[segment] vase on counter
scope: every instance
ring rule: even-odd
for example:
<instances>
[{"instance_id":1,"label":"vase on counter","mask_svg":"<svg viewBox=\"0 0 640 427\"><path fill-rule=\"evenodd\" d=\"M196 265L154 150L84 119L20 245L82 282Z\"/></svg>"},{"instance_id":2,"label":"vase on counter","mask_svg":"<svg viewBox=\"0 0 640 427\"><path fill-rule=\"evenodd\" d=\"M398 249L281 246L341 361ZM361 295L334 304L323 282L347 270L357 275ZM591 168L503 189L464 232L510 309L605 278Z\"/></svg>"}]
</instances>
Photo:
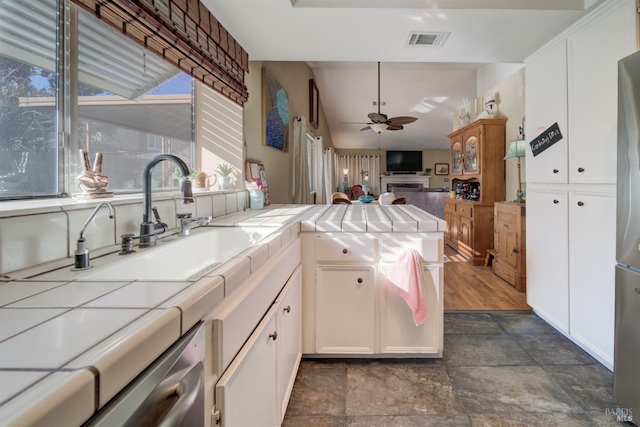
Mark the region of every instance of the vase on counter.
<instances>
[{"instance_id":1,"label":"vase on counter","mask_svg":"<svg viewBox=\"0 0 640 427\"><path fill-rule=\"evenodd\" d=\"M231 181L232 177L230 176L220 176L218 180L219 181L219 185L221 190L225 190L231 187Z\"/></svg>"}]
</instances>

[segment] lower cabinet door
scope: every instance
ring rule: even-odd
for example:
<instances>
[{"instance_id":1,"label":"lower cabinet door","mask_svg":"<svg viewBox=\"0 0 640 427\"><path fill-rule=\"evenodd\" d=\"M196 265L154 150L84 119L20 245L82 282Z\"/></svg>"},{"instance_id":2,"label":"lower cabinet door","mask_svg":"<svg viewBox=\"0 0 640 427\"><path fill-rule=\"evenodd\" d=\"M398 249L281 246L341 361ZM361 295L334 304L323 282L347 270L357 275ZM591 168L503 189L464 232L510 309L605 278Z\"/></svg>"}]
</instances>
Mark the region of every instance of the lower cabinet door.
<instances>
[{"instance_id":1,"label":"lower cabinet door","mask_svg":"<svg viewBox=\"0 0 640 427\"><path fill-rule=\"evenodd\" d=\"M274 305L269 311L216 385L215 392L215 406L220 415L221 427L258 427L275 426L280 424L277 419L276 388L276 375L275 371L276 361L276 311L278 307Z\"/></svg>"},{"instance_id":2,"label":"lower cabinet door","mask_svg":"<svg viewBox=\"0 0 640 427\"><path fill-rule=\"evenodd\" d=\"M442 329L441 325L442 319L441 304L443 280L441 265L428 265L423 267L424 286L423 291L427 302L427 317L425 322L418 326L415 325L412 312L403 298L385 285L381 276L381 297L380 314L381 352L389 354L418 353L427 353L437 355L442 353ZM386 275L391 267L382 267L382 276Z\"/></svg>"},{"instance_id":3,"label":"lower cabinet door","mask_svg":"<svg viewBox=\"0 0 640 427\"><path fill-rule=\"evenodd\" d=\"M302 353L302 279L301 268L298 267L276 301L277 308L276 323L278 333L277 346L277 373L278 389L279 421L283 420L289 399L295 380Z\"/></svg>"},{"instance_id":4,"label":"lower cabinet door","mask_svg":"<svg viewBox=\"0 0 640 427\"><path fill-rule=\"evenodd\" d=\"M374 309L375 271L373 266L319 266L316 271L317 275L316 292L316 353L363 354L372 354L374 350Z\"/></svg>"},{"instance_id":5,"label":"lower cabinet door","mask_svg":"<svg viewBox=\"0 0 640 427\"><path fill-rule=\"evenodd\" d=\"M545 319L563 332L569 332L569 299L568 266L569 262L568 245L568 196L566 191L549 191L530 188L527 192L527 206L526 229L530 231L527 236L526 247L527 279L527 303L533 308Z\"/></svg>"},{"instance_id":6,"label":"lower cabinet door","mask_svg":"<svg viewBox=\"0 0 640 427\"><path fill-rule=\"evenodd\" d=\"M570 241L572 250L570 254L569 294L570 334L609 364L613 365L614 341L615 271L616 231L615 226L616 204L616 195L613 191L605 193L571 191L569 195Z\"/></svg>"},{"instance_id":7,"label":"lower cabinet door","mask_svg":"<svg viewBox=\"0 0 640 427\"><path fill-rule=\"evenodd\" d=\"M463 217L459 217L458 234L458 251L467 259L474 258L473 238L472 229L473 226L471 218Z\"/></svg>"}]
</instances>

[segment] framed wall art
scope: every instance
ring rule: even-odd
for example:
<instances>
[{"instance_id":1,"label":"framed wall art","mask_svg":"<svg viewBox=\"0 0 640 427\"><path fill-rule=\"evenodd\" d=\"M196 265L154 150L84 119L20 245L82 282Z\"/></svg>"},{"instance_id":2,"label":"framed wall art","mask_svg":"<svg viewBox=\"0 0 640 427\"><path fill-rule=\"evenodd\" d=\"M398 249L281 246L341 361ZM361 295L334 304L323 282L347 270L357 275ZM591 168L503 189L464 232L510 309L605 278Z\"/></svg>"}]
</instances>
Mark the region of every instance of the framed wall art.
<instances>
[{"instance_id":1,"label":"framed wall art","mask_svg":"<svg viewBox=\"0 0 640 427\"><path fill-rule=\"evenodd\" d=\"M309 122L313 128L318 129L319 127L319 92L314 80L315 79L309 79Z\"/></svg>"},{"instance_id":2,"label":"framed wall art","mask_svg":"<svg viewBox=\"0 0 640 427\"><path fill-rule=\"evenodd\" d=\"M288 151L289 127L289 102L288 97L284 89L276 79L269 75L264 67L262 69L262 84L263 92L262 96L263 106L263 128L262 144L284 151Z\"/></svg>"},{"instance_id":3,"label":"framed wall art","mask_svg":"<svg viewBox=\"0 0 640 427\"><path fill-rule=\"evenodd\" d=\"M435 163L434 167L435 171L435 175L449 175L449 163Z\"/></svg>"}]
</instances>

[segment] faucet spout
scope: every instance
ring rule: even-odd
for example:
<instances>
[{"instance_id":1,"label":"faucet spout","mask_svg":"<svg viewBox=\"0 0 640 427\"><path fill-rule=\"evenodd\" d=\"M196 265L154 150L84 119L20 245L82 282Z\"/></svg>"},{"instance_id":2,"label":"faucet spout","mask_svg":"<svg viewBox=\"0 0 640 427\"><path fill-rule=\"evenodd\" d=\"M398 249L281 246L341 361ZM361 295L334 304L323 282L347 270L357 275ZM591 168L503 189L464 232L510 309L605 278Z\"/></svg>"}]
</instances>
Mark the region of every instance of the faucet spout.
<instances>
[{"instance_id":1,"label":"faucet spout","mask_svg":"<svg viewBox=\"0 0 640 427\"><path fill-rule=\"evenodd\" d=\"M84 233L87 227L94 218L103 205L109 209L109 218L114 219L114 210L112 205L108 202L100 202L94 209L81 228L77 242L77 247L74 256L74 270L82 270L91 268L89 251L87 247L85 238L84 237Z\"/></svg>"},{"instance_id":2,"label":"faucet spout","mask_svg":"<svg viewBox=\"0 0 640 427\"><path fill-rule=\"evenodd\" d=\"M189 178L189 169L185 162L175 155L165 154L154 157L145 167L143 173L143 220L140 230L140 247L155 246L158 234L162 234L166 229L166 225L162 223L156 214L157 223L152 223L152 201L151 176L153 167L162 161L167 160L176 164L180 169L184 177L181 187L182 197L182 203L187 204L193 202L193 198L190 179Z\"/></svg>"}]
</instances>

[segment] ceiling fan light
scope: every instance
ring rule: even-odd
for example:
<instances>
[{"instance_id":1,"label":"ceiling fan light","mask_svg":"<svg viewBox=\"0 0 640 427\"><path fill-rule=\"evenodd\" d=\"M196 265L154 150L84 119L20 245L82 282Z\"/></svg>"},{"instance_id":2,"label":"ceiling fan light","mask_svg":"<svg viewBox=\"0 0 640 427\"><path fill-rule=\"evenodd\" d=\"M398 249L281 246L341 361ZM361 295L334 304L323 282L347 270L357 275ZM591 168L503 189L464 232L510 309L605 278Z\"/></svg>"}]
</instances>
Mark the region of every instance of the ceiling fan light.
<instances>
[{"instance_id":1,"label":"ceiling fan light","mask_svg":"<svg viewBox=\"0 0 640 427\"><path fill-rule=\"evenodd\" d=\"M387 130L388 126L386 123L375 123L370 125L371 129L376 132L379 133L383 132L383 131Z\"/></svg>"}]
</instances>

